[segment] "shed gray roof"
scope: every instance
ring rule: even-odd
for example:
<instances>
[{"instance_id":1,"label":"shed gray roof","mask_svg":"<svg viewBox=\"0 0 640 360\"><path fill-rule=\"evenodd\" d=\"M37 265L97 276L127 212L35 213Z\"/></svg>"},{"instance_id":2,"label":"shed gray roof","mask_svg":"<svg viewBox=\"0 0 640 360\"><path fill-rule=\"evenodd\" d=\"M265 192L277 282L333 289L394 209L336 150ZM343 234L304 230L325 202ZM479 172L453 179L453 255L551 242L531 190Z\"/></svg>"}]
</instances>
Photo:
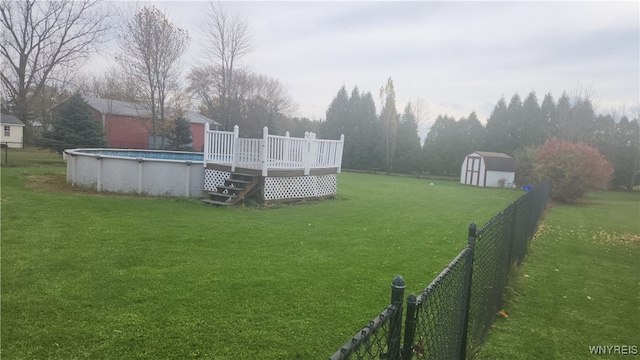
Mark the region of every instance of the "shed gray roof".
<instances>
[{"instance_id":1,"label":"shed gray roof","mask_svg":"<svg viewBox=\"0 0 640 360\"><path fill-rule=\"evenodd\" d=\"M89 106L103 114L117 115L122 116L151 118L151 112L141 105L129 102L84 96L83 98ZM194 111L190 110L185 112L183 116L191 123L204 124L209 123L213 125L221 125L213 120Z\"/></svg>"},{"instance_id":2,"label":"shed gray roof","mask_svg":"<svg viewBox=\"0 0 640 360\"><path fill-rule=\"evenodd\" d=\"M514 159L507 155L503 153L477 151L474 153L480 155L483 159L487 170L491 171L512 172L516 172L515 163Z\"/></svg>"},{"instance_id":3,"label":"shed gray roof","mask_svg":"<svg viewBox=\"0 0 640 360\"><path fill-rule=\"evenodd\" d=\"M1 115L0 113L0 124L5 125L21 126L25 126L25 124L15 116L14 115L6 114L2 113Z\"/></svg>"}]
</instances>

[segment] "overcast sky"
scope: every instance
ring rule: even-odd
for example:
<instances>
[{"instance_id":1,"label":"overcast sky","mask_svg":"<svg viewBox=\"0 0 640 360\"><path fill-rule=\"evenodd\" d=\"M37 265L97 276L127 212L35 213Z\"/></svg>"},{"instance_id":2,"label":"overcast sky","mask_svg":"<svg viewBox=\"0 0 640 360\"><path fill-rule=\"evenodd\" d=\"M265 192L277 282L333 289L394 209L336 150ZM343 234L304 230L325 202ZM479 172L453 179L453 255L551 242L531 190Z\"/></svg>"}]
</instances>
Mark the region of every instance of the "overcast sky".
<instances>
[{"instance_id":1,"label":"overcast sky","mask_svg":"<svg viewBox=\"0 0 640 360\"><path fill-rule=\"evenodd\" d=\"M221 2L224 8L245 18L251 30L253 51L242 59L242 63L256 72L276 78L283 84L299 107L298 116L323 120L329 105L342 85L349 91L356 85L363 91L370 91L379 103L379 90L390 76L394 82L399 113L408 101L421 97L429 105L433 121L438 114L447 114L459 118L475 111L483 124L502 95L508 101L515 92L524 99L533 89L541 102L546 93L551 92L556 100L563 91L572 92L579 87L592 89L600 111L622 110L634 116L640 108L640 27L639 22L640 6L638 2L385 2L237 2ZM203 40L197 24L209 2L153 2L156 6L168 13L175 24L188 30L193 40L185 62L186 68L197 60L205 61L199 48Z\"/></svg>"}]
</instances>

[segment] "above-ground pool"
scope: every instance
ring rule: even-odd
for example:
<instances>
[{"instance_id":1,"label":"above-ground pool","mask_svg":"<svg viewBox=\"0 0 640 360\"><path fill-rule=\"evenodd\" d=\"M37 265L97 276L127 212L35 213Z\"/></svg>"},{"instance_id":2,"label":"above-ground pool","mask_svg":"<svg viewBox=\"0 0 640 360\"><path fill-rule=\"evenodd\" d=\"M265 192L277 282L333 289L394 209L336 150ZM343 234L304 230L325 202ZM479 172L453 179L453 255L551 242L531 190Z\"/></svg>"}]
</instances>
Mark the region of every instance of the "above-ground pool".
<instances>
[{"instance_id":1,"label":"above-ground pool","mask_svg":"<svg viewBox=\"0 0 640 360\"><path fill-rule=\"evenodd\" d=\"M67 161L67 183L94 188L98 191L102 191L183 197L203 197L204 178L203 153L144 150L92 149L67 149L65 153Z\"/></svg>"}]
</instances>

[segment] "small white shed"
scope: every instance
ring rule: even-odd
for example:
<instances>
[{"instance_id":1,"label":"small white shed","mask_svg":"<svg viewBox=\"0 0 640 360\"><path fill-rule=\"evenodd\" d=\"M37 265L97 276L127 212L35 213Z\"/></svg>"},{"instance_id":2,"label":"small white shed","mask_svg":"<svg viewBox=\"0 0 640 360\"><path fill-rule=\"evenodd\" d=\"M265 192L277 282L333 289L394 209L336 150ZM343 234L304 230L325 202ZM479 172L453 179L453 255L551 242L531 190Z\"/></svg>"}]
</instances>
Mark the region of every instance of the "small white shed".
<instances>
[{"instance_id":1,"label":"small white shed","mask_svg":"<svg viewBox=\"0 0 640 360\"><path fill-rule=\"evenodd\" d=\"M511 157L503 153L477 151L466 156L462 164L460 182L463 184L484 187L512 187L515 179L515 162Z\"/></svg>"}]
</instances>

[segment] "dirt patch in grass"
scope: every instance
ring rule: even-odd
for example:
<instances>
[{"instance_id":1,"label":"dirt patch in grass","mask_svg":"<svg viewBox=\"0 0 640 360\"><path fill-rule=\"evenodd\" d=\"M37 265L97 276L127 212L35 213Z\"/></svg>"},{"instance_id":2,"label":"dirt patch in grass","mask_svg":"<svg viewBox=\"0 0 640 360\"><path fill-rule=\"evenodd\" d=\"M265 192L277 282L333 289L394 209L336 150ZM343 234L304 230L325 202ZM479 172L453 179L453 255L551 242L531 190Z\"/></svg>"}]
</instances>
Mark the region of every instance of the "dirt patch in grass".
<instances>
[{"instance_id":1,"label":"dirt patch in grass","mask_svg":"<svg viewBox=\"0 0 640 360\"><path fill-rule=\"evenodd\" d=\"M78 190L66 182L66 174L42 174L40 175L30 175L26 177L26 182L25 186L29 189L38 191L51 192L56 192L71 193L78 192L79 188Z\"/></svg>"},{"instance_id":2,"label":"dirt patch in grass","mask_svg":"<svg viewBox=\"0 0 640 360\"><path fill-rule=\"evenodd\" d=\"M136 198L145 197L144 195L132 194L120 194L109 192L99 192L92 188L80 186L74 186L66 182L66 174L41 174L39 175L31 175L27 176L25 187L31 190L46 192L52 192L70 194L79 194L91 196L102 197Z\"/></svg>"}]
</instances>

